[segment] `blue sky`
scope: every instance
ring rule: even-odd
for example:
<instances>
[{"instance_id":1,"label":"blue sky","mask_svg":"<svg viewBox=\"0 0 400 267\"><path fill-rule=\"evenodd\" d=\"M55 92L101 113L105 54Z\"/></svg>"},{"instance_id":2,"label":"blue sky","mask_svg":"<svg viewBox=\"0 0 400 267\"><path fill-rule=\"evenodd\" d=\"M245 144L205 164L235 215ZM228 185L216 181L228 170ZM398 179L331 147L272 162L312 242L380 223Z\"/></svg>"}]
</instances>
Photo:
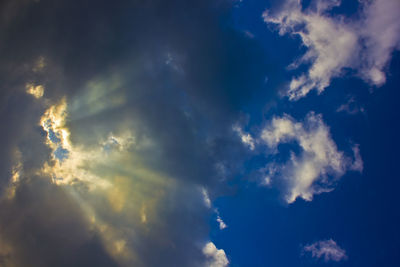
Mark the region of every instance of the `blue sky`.
<instances>
[{"instance_id":1,"label":"blue sky","mask_svg":"<svg viewBox=\"0 0 400 267\"><path fill-rule=\"evenodd\" d=\"M400 3L396 0L304 0L138 1L123 0L113 4L108 1L10 1L0 4L0 89L0 119L4 127L0 137L0 266L180 266L184 267L329 266L398 266L400 262L399 200L397 194L400 183L397 167L400 134L398 105L400 77Z\"/></svg>"},{"instance_id":2,"label":"blue sky","mask_svg":"<svg viewBox=\"0 0 400 267\"><path fill-rule=\"evenodd\" d=\"M298 200L292 204L286 205L279 200L279 193L273 188L262 188L241 177L236 180L234 194L216 199L216 205L229 226L221 232L217 230L212 231L213 240L230 255L232 266L396 266L398 262L399 240L398 233L399 215L397 209L398 201L396 193L399 184L396 173L396 152L399 145L397 138L399 130L395 122L399 120L399 114L396 108L396 100L398 94L399 56L397 52L393 52L393 57L386 67L387 82L378 89L350 75L341 75L333 80L321 95L311 94L295 103L282 99L277 100L276 106L262 113L266 120L275 114L287 113L300 119L311 110L322 113L325 122L329 125L332 136L338 146L345 151L351 142L359 144L364 165L362 173L346 173L331 192L318 195L311 201ZM234 10L233 20L236 28L248 33L265 47L266 52L276 61L281 84L287 75L285 67L307 49L301 46L299 38L283 36L279 37L276 31L269 31L261 17L255 20L254 13L260 14L272 5L263 1L242 1ZM305 244L333 238L346 252L347 258L337 262L314 258L303 251ZM344 1L340 7L332 11L331 15L355 16L360 10L357 1ZM338 107L350 99L354 99L354 112L338 112ZM261 115L249 107L250 117ZM254 125L260 124L256 118ZM248 128L255 127L250 124Z\"/></svg>"}]
</instances>

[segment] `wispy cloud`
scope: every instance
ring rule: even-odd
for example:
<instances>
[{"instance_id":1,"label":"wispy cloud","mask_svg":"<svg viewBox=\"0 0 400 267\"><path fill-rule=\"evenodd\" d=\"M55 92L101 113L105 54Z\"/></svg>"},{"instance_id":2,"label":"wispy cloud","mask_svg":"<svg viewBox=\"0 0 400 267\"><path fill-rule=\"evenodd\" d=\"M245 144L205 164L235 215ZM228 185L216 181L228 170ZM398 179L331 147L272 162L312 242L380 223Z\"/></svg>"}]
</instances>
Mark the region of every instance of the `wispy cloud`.
<instances>
[{"instance_id":1,"label":"wispy cloud","mask_svg":"<svg viewBox=\"0 0 400 267\"><path fill-rule=\"evenodd\" d=\"M235 125L234 127L233 125L233 130L237 133L241 140L243 144L245 144L250 150L254 150L255 148L255 142L253 138L249 133L245 133L241 127L237 125Z\"/></svg>"},{"instance_id":2,"label":"wispy cloud","mask_svg":"<svg viewBox=\"0 0 400 267\"><path fill-rule=\"evenodd\" d=\"M213 206L207 190L203 187L201 188L201 192L203 199L204 205L209 209L213 208L211 207ZM213 210L215 213L217 217L216 220L218 223L220 231L228 227L227 225L222 219L219 212L218 208L214 208Z\"/></svg>"},{"instance_id":3,"label":"wispy cloud","mask_svg":"<svg viewBox=\"0 0 400 267\"><path fill-rule=\"evenodd\" d=\"M354 115L360 113L364 113L365 111L364 107L359 104L354 97L348 97L347 101L339 106L336 110L338 112L346 112L347 114Z\"/></svg>"},{"instance_id":4,"label":"wispy cloud","mask_svg":"<svg viewBox=\"0 0 400 267\"><path fill-rule=\"evenodd\" d=\"M217 221L219 225L219 229L222 230L228 227L228 226L223 220L221 217L218 209L215 209L215 212L217 216L216 222Z\"/></svg>"},{"instance_id":5,"label":"wispy cloud","mask_svg":"<svg viewBox=\"0 0 400 267\"><path fill-rule=\"evenodd\" d=\"M261 139L269 148L274 153L278 153L280 144L296 142L301 150L298 154L292 151L290 153L290 159L284 163L276 162L269 163L265 168L267 180L265 183L270 184L272 178L279 177L286 185L286 191L285 198L288 203L292 203L299 197L308 201L312 200L313 195L333 190L335 182L348 170L353 170L362 171L362 162L357 145L354 150L355 157L354 161L338 149L330 134L329 128L323 121L321 115L310 112L302 122L297 121L288 115L280 117L275 117L266 125L261 134Z\"/></svg>"},{"instance_id":6,"label":"wispy cloud","mask_svg":"<svg viewBox=\"0 0 400 267\"><path fill-rule=\"evenodd\" d=\"M346 68L356 69L357 74L372 85L379 86L385 83L386 77L384 70L391 57L392 51L400 48L400 25L398 21L398 14L400 10L400 1L393 0L360 1L362 8L362 13L358 20L352 20L340 15L331 15L327 12L341 4L340 0L331 1L315 0L309 9L303 10L301 0L287 0L278 12L264 11L263 18L266 23L277 25L280 35L289 34L299 36L303 44L307 48L307 52L288 67L294 69L305 63L312 63L307 72L292 78L287 94L290 100L297 100L305 96L312 90L317 90L319 94L328 87L333 78L342 76Z\"/></svg>"},{"instance_id":7,"label":"wispy cloud","mask_svg":"<svg viewBox=\"0 0 400 267\"><path fill-rule=\"evenodd\" d=\"M335 241L331 239L327 240L324 240L315 242L315 243L304 246L303 251L305 253L311 253L311 256L318 259L323 258L325 262L331 261L335 261L337 262L342 261L347 259L348 257L345 250L339 247Z\"/></svg>"},{"instance_id":8,"label":"wispy cloud","mask_svg":"<svg viewBox=\"0 0 400 267\"><path fill-rule=\"evenodd\" d=\"M207 189L206 190L203 186L201 189L201 191L203 198L204 203L207 208L211 208L212 206L212 205Z\"/></svg>"}]
</instances>

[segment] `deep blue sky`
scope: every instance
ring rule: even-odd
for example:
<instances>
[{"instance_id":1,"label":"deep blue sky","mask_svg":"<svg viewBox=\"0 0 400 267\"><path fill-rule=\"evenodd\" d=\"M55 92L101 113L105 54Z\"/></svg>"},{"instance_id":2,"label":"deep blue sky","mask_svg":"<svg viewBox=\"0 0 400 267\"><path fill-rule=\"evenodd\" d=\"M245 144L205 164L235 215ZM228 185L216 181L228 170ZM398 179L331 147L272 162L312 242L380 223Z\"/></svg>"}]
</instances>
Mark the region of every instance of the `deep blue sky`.
<instances>
[{"instance_id":1,"label":"deep blue sky","mask_svg":"<svg viewBox=\"0 0 400 267\"><path fill-rule=\"evenodd\" d=\"M400 183L398 171L398 151L400 147L400 134L398 105L400 77L400 55L396 51L387 69L388 77L386 85L376 89L356 78L344 77L334 79L328 89L320 95L313 93L295 103L289 103L282 98L272 110L262 112L263 119L267 119L274 114L288 113L297 118L302 118L310 109L323 114L325 121L330 127L333 138L340 149L346 150L346 143L353 142L360 144L364 167L363 173L347 173L340 181L334 191L316 196L310 203L299 199L293 204L287 205L279 200L279 194L272 188L261 188L255 184L239 178L234 184L236 190L234 194L216 199L216 205L229 227L222 231L216 230L217 225L213 222L212 239L229 254L233 266L398 266L400 251L400 232L398 227L400 222L398 190ZM266 86L278 86L285 75L285 68L302 50L298 38L285 36L281 37L275 32L269 31L260 14L271 4L264 1L242 1L233 12L233 23L238 30L251 32L257 42L261 43L276 69L278 79L271 78L274 84ZM335 240L348 252L348 259L338 263L329 263L301 254L303 244L331 238ZM348 95L353 95L366 112L352 115L335 111ZM357 10L357 1L344 1L338 12L351 17ZM253 117L259 118L260 112L250 106L247 110ZM255 124L260 123L254 119Z\"/></svg>"}]
</instances>

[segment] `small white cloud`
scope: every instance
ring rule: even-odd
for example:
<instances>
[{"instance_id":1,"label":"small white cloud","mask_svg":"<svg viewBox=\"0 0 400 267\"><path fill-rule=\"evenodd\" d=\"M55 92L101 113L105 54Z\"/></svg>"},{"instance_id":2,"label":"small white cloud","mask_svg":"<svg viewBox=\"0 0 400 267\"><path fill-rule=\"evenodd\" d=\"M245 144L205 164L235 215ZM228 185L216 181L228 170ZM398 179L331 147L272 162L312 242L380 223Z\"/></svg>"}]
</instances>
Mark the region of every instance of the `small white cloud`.
<instances>
[{"instance_id":1,"label":"small white cloud","mask_svg":"<svg viewBox=\"0 0 400 267\"><path fill-rule=\"evenodd\" d=\"M213 242L209 242L204 246L203 250L203 254L207 257L207 261L205 265L207 267L225 267L229 265L229 260L228 260L224 250L220 249L217 249Z\"/></svg>"},{"instance_id":2,"label":"small white cloud","mask_svg":"<svg viewBox=\"0 0 400 267\"><path fill-rule=\"evenodd\" d=\"M209 197L208 190L207 192L206 188L202 187L201 190L201 191L203 198L204 203L207 208L211 208L212 204L211 206L211 201Z\"/></svg>"},{"instance_id":3,"label":"small white cloud","mask_svg":"<svg viewBox=\"0 0 400 267\"><path fill-rule=\"evenodd\" d=\"M255 143L253 138L249 133L245 133L242 129L242 128L237 125L236 124L233 128L234 131L238 134L241 139L242 143L248 146L250 150L254 150L255 148Z\"/></svg>"},{"instance_id":4,"label":"small white cloud","mask_svg":"<svg viewBox=\"0 0 400 267\"><path fill-rule=\"evenodd\" d=\"M217 222L219 223L219 227L221 231L222 230L228 227L227 226L226 224L218 214L217 217Z\"/></svg>"},{"instance_id":5,"label":"small white cloud","mask_svg":"<svg viewBox=\"0 0 400 267\"><path fill-rule=\"evenodd\" d=\"M266 173L265 184L270 184L272 178L277 177L281 178L286 185L286 189L285 198L288 203L292 203L299 197L310 202L315 194L332 191L335 182L348 170L362 171L362 160L359 154L359 149L357 145L353 149L355 157L354 162L342 152L338 150L336 145L330 135L329 128L324 123L321 115L310 112L303 122L298 122L288 115L280 117L275 117L266 125L261 134L261 139L274 153L278 153L278 145L284 143L289 143L294 141L300 146L300 152L297 156L292 150L289 161L281 163L274 162L267 165L264 169Z\"/></svg>"},{"instance_id":6,"label":"small white cloud","mask_svg":"<svg viewBox=\"0 0 400 267\"><path fill-rule=\"evenodd\" d=\"M310 252L312 257L318 259L323 258L325 262L331 261L335 261L337 262L348 259L347 258L346 251L338 246L334 240L330 239L328 240L318 241L312 244L304 246L303 251L306 252Z\"/></svg>"},{"instance_id":7,"label":"small white cloud","mask_svg":"<svg viewBox=\"0 0 400 267\"><path fill-rule=\"evenodd\" d=\"M219 225L220 230L222 230L228 227L227 225L222 219L219 213L219 211L220 210L216 209L214 210L217 216L217 217L216 221L220 224Z\"/></svg>"},{"instance_id":8,"label":"small white cloud","mask_svg":"<svg viewBox=\"0 0 400 267\"><path fill-rule=\"evenodd\" d=\"M262 184L266 186L270 186L272 181L271 176L267 175L268 176L265 176Z\"/></svg>"},{"instance_id":9,"label":"small white cloud","mask_svg":"<svg viewBox=\"0 0 400 267\"><path fill-rule=\"evenodd\" d=\"M319 94L330 85L331 79L342 75L344 69L349 68L354 69L366 81L377 86L382 85L386 80L384 69L391 57L392 51L400 48L400 23L398 23L398 15L400 11L400 0L386 0L362 1L363 12L358 20L351 20L340 15L334 16L327 13L331 9L340 5L342 1L315 0L309 9L303 10L300 0L287 0L280 11L272 13L267 9L263 14L264 21L269 24L277 25L280 35L289 34L299 36L307 51L303 56L290 65L288 69L295 69L304 63L311 63L307 72L292 78L287 95L292 100L297 100L305 96L312 90L317 90Z\"/></svg>"}]
</instances>

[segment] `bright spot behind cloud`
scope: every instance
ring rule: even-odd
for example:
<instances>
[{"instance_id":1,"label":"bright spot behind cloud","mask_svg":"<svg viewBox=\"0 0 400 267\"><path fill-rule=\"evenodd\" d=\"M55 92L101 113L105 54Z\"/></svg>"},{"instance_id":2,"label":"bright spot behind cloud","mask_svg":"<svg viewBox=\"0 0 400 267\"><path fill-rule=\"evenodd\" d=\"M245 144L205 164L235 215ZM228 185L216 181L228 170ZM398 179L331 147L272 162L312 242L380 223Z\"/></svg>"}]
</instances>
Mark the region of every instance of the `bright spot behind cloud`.
<instances>
[{"instance_id":1,"label":"bright spot behind cloud","mask_svg":"<svg viewBox=\"0 0 400 267\"><path fill-rule=\"evenodd\" d=\"M110 255L123 266L142 266L141 256L136 253L143 245L140 240L144 236L160 234L160 237L153 239L168 239L168 234L163 232L164 227L168 227L164 217L158 212L161 201L166 197L172 198L171 192L179 192L179 186L170 178L147 167L143 162L140 155L136 150L135 138L131 131L125 130L116 134L110 132L98 140L96 145L75 144L70 140L71 130L67 127L68 113L68 107L65 97L58 103L47 108L39 123L47 134L46 144L53 150L53 157L45 163L41 171L41 175L53 177L53 183L65 188L83 209L92 226L100 235L103 244ZM57 153L61 149L68 152L62 159ZM203 197L208 196L207 192L203 190Z\"/></svg>"}]
</instances>

